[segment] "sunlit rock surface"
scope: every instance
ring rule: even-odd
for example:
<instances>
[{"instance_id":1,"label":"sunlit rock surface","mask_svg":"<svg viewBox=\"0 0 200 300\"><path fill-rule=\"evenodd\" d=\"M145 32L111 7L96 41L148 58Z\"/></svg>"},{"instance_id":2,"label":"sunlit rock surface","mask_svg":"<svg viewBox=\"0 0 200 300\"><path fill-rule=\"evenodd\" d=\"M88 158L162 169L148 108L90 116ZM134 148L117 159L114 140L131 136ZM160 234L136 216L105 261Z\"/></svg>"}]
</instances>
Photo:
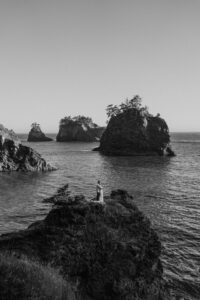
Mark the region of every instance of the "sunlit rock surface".
<instances>
[{"instance_id":1,"label":"sunlit rock surface","mask_svg":"<svg viewBox=\"0 0 200 300\"><path fill-rule=\"evenodd\" d=\"M103 127L99 127L97 124L93 123L92 119L82 116L72 118L70 117L63 118L60 122L59 131L57 136L56 139L58 142L69 142L73 141L88 142L94 142L99 140L105 128Z\"/></svg>"},{"instance_id":2,"label":"sunlit rock surface","mask_svg":"<svg viewBox=\"0 0 200 300\"><path fill-rule=\"evenodd\" d=\"M43 159L40 154L31 148L26 146L22 145L16 134L11 130L6 129L3 125L0 125L0 171L50 171L55 169Z\"/></svg>"}]
</instances>

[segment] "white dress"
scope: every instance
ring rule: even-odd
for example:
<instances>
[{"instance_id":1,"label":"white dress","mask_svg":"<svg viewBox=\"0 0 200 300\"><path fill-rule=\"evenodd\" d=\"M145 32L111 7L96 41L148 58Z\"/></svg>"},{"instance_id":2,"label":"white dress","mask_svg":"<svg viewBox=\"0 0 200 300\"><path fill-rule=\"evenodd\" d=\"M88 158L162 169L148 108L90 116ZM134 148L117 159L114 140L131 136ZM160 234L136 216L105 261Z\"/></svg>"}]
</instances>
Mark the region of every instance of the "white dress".
<instances>
[{"instance_id":1,"label":"white dress","mask_svg":"<svg viewBox=\"0 0 200 300\"><path fill-rule=\"evenodd\" d=\"M101 186L100 192L100 196L99 200L100 202L104 202L103 195L103 188Z\"/></svg>"}]
</instances>

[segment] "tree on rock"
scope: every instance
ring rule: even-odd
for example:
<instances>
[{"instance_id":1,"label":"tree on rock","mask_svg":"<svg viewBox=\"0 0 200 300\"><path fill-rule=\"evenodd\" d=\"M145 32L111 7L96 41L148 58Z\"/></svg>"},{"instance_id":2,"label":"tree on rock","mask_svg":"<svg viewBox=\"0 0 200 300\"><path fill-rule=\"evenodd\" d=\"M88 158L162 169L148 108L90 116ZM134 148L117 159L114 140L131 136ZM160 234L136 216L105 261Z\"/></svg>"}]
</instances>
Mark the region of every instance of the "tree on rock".
<instances>
[{"instance_id":1,"label":"tree on rock","mask_svg":"<svg viewBox=\"0 0 200 300\"><path fill-rule=\"evenodd\" d=\"M31 129L28 135L28 137L27 141L30 142L41 142L52 141L53 139L46 136L42 131L40 127L40 124L39 124L35 122L31 124Z\"/></svg>"},{"instance_id":2,"label":"tree on rock","mask_svg":"<svg viewBox=\"0 0 200 300\"><path fill-rule=\"evenodd\" d=\"M116 105L111 105L113 104L109 105L108 105L106 109L107 114L108 118L110 118L119 114L120 112L120 108Z\"/></svg>"},{"instance_id":3,"label":"tree on rock","mask_svg":"<svg viewBox=\"0 0 200 300\"><path fill-rule=\"evenodd\" d=\"M132 99L129 100L127 97L126 100L119 105L113 105L111 104L107 106L106 111L108 118L109 119L122 113L126 111L135 110L139 112L142 112L143 115L147 115L149 114L148 109L145 105L145 107L142 106L142 99L139 95L135 95Z\"/></svg>"},{"instance_id":4,"label":"tree on rock","mask_svg":"<svg viewBox=\"0 0 200 300\"><path fill-rule=\"evenodd\" d=\"M36 131L40 131L41 129L40 128L40 124L39 124L35 122L31 124L31 128Z\"/></svg>"},{"instance_id":5,"label":"tree on rock","mask_svg":"<svg viewBox=\"0 0 200 300\"><path fill-rule=\"evenodd\" d=\"M141 102L142 104L142 99L139 95L135 95L132 99L128 101L128 106L129 104L130 108L134 108L139 110L140 109L142 105Z\"/></svg>"}]
</instances>

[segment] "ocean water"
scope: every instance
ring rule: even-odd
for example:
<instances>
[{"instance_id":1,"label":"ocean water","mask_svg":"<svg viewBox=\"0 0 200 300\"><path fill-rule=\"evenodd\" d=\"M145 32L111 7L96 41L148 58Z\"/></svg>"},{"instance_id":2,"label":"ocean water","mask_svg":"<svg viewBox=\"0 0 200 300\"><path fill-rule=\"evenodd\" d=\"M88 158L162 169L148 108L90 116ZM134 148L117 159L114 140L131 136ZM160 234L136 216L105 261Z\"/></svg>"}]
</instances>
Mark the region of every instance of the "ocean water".
<instances>
[{"instance_id":1,"label":"ocean water","mask_svg":"<svg viewBox=\"0 0 200 300\"><path fill-rule=\"evenodd\" d=\"M36 143L25 143L26 136L21 136L23 143L37 150L49 162L58 168L56 172L27 174L19 173L0 173L0 233L4 233L25 228L34 221L44 218L51 206L47 204L43 204L41 200L56 192L57 188L68 182L72 193L83 194L89 198L94 197L96 181L100 179L104 188L104 194L110 193L112 189L122 188L126 189L134 196L133 200L138 206L150 219L161 240L163 246L161 259L164 267L164 276L177 300L190 299L200 300L200 133L172 133L172 144L177 156L172 158L162 157L106 157L96 152L91 151L98 143L58 143L54 142Z\"/></svg>"}]
</instances>

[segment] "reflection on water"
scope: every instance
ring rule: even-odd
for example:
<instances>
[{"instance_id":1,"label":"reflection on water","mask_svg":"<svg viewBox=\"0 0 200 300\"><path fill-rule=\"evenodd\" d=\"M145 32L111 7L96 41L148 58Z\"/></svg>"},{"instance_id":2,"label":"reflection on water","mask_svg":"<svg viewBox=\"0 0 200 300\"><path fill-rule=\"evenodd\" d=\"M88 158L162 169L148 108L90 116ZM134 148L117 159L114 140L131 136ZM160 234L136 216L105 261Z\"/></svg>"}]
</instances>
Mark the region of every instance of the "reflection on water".
<instances>
[{"instance_id":1,"label":"reflection on water","mask_svg":"<svg viewBox=\"0 0 200 300\"><path fill-rule=\"evenodd\" d=\"M69 182L71 190L75 193L82 193L91 198L95 195L95 186L98 179L102 181L105 193L109 193L111 189L124 188L134 195L134 200L141 210L150 218L162 241L163 246L162 259L167 280L175 285L175 292L187 299L200 299L200 268L199 264L200 258L200 203L200 147L198 142L192 142L200 140L200 135L183 135L175 134L173 138L173 147L178 155L174 158L148 157L106 157L90 150L96 146L95 142L90 144L80 143L29 143L50 162L58 168L56 172L33 174L11 173L0 174L0 233L27 227L33 221L43 218L50 208L48 204L42 204L42 199L53 194L57 188Z\"/></svg>"}]
</instances>

